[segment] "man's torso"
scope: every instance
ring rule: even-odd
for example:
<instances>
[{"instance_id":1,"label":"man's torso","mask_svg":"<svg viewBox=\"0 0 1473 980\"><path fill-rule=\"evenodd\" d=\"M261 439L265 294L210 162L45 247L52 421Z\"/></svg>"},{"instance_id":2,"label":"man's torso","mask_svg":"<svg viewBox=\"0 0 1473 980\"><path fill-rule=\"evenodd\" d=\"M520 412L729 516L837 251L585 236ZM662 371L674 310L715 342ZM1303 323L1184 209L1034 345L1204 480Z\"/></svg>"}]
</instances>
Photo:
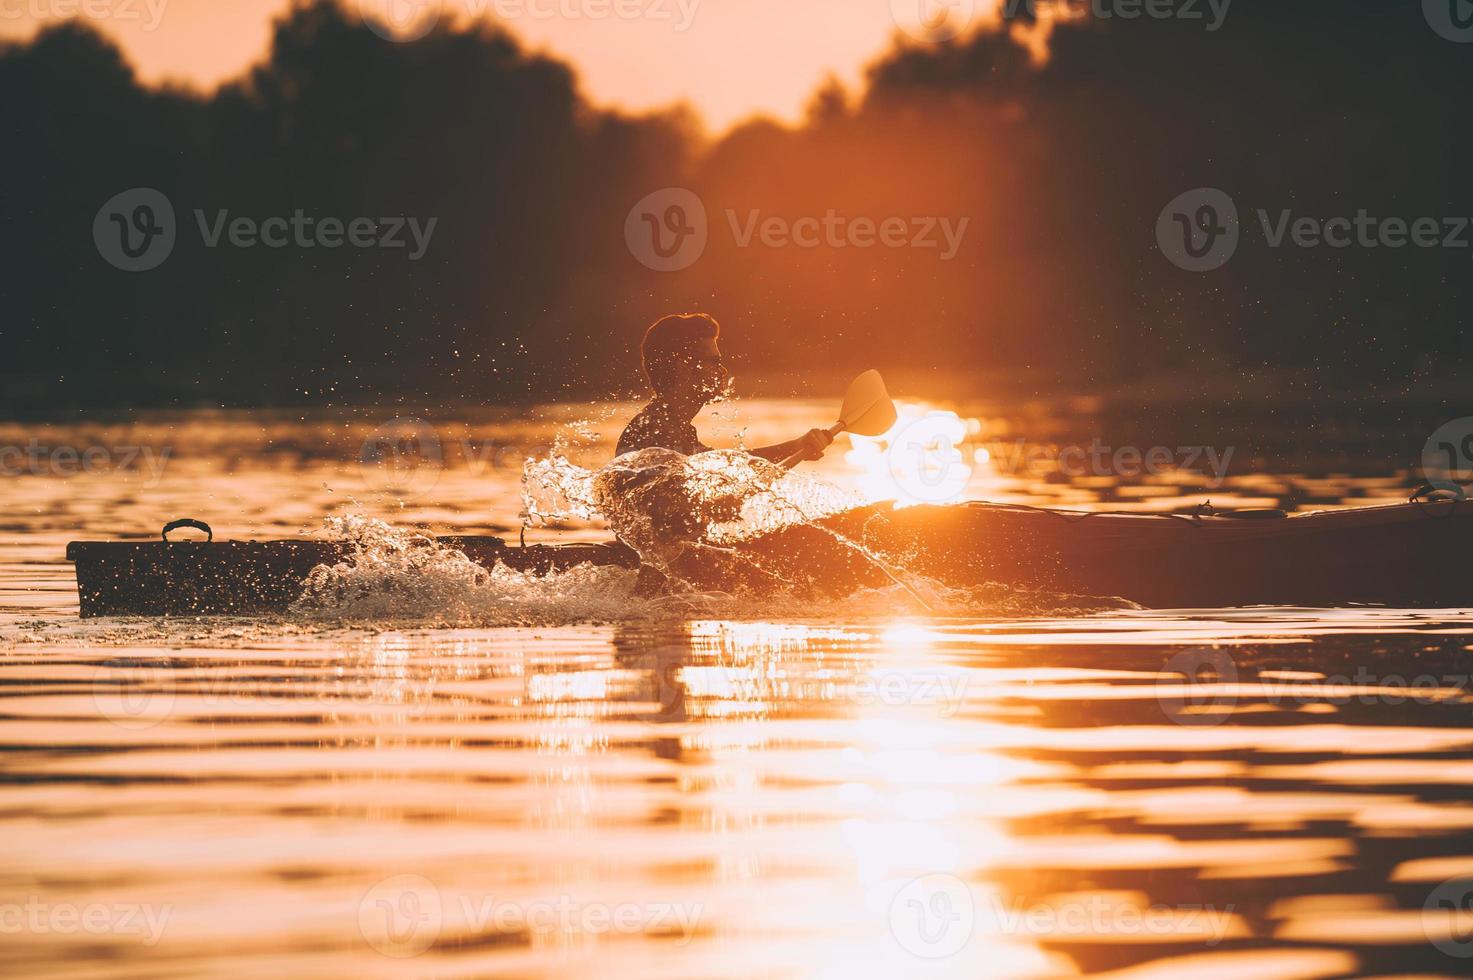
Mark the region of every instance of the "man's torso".
<instances>
[{"instance_id":1,"label":"man's torso","mask_svg":"<svg viewBox=\"0 0 1473 980\"><path fill-rule=\"evenodd\" d=\"M690 421L672 415L666 407L657 402L652 402L631 421L622 434L617 447L616 456L648 448L665 448L688 456L710 450L699 441L695 427Z\"/></svg>"}]
</instances>

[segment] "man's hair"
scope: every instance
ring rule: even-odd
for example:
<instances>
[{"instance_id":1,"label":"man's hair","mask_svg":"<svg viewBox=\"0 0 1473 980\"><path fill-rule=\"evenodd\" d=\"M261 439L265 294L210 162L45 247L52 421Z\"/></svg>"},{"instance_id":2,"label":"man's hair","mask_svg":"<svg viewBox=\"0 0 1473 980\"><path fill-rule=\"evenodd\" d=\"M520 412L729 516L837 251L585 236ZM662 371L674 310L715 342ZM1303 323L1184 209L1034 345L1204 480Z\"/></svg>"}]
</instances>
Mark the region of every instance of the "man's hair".
<instances>
[{"instance_id":1,"label":"man's hair","mask_svg":"<svg viewBox=\"0 0 1473 980\"><path fill-rule=\"evenodd\" d=\"M710 315L697 313L666 316L652 324L645 333L641 347L643 368L651 386L658 393L665 393L673 379L674 358L677 354L688 351L701 341L719 339L720 324Z\"/></svg>"}]
</instances>

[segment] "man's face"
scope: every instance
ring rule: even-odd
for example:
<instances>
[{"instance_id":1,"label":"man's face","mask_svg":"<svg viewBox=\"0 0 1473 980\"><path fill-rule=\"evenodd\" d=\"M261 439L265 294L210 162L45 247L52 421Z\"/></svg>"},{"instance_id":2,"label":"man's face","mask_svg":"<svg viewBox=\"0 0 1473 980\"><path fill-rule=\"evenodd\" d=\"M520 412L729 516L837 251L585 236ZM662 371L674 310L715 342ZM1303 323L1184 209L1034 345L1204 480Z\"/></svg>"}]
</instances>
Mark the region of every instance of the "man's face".
<instances>
[{"instance_id":1,"label":"man's face","mask_svg":"<svg viewBox=\"0 0 1473 980\"><path fill-rule=\"evenodd\" d=\"M676 368L678 385L683 389L699 392L706 401L712 399L724 390L729 376L723 362L716 339L706 339L693 347L689 354L676 356Z\"/></svg>"}]
</instances>

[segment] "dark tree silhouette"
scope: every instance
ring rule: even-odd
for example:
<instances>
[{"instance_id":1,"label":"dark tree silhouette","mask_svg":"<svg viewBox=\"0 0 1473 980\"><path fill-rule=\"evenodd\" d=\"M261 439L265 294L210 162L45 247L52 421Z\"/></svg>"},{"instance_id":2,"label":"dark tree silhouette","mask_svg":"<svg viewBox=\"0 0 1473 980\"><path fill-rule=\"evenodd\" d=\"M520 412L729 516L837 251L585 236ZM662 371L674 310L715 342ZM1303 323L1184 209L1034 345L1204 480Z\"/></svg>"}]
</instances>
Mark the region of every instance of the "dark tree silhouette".
<instances>
[{"instance_id":1,"label":"dark tree silhouette","mask_svg":"<svg viewBox=\"0 0 1473 980\"><path fill-rule=\"evenodd\" d=\"M1459 124L1473 59L1428 28L1418 5L1355 0L1237 0L1220 31L1183 21L1084 21L1055 29L1043 64L1002 31L934 47L898 40L856 94L825 82L801 127L754 120L710 144L687 109L637 116L589 107L571 70L488 23L445 23L416 43L390 43L326 0L296 3L278 22L264 62L212 94L142 87L114 45L85 27L66 23L0 49L0 174L6 194L0 217L0 403L12 410L82 405L364 402L387 398L503 401L638 389L634 344L644 323L670 310L705 309L730 324L728 345L763 371L865 365L995 371L1031 388L1071 390L1166 375L1185 388L1262 364L1308 369L1331 385L1455 377L1468 360L1469 249L1268 248L1256 215L1470 216L1468 129ZM206 248L195 218L291 216L299 209L315 219L408 216L438 220L428 252L416 262L402 248ZM822 217L830 211L848 218L967 218L960 252L943 262L935 249L737 246L730 227L751 217ZM1170 198L1199 185L1221 188L1239 204L1245 238L1232 262L1212 274L1180 271L1156 247L1155 219ZM707 205L711 237L705 256L687 270L661 274L638 264L624 245L624 217L642 196L668 185L692 188ZM113 269L96 250L90 229L102 202L134 186L160 189L176 208L179 242L162 267L137 274Z\"/></svg>"}]
</instances>

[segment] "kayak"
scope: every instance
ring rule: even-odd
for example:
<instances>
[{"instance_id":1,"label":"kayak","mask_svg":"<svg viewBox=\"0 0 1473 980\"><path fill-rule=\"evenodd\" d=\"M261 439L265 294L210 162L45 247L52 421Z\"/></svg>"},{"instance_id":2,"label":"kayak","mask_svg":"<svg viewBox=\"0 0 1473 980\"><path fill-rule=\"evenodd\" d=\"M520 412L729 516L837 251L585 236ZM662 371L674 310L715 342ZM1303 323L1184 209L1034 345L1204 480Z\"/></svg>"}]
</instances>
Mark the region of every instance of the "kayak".
<instances>
[{"instance_id":1,"label":"kayak","mask_svg":"<svg viewBox=\"0 0 1473 980\"><path fill-rule=\"evenodd\" d=\"M881 586L913 574L959 587L993 584L1083 597L1122 598L1150 608L1211 608L1253 605L1443 607L1472 606L1473 502L1445 500L1287 515L1278 510L1218 511L1206 506L1186 514L1100 513L978 503L896 509L886 506L854 510L814 525L791 528L735 549L726 566L703 578L699 561L679 569L680 577L715 588L735 575L768 576L794 587L834 593Z\"/></svg>"},{"instance_id":2,"label":"kayak","mask_svg":"<svg viewBox=\"0 0 1473 980\"><path fill-rule=\"evenodd\" d=\"M345 542L319 540L229 541L167 541L167 532L180 524L208 530L201 522L189 521L170 524L163 540L118 542L74 542L67 545L66 558L75 565L82 618L112 615L159 616L181 615L254 614L285 611L303 595L304 585L314 568L352 560L354 547ZM616 543L510 546L501 538L468 536L434 538L487 568L500 564L520 572L542 575L586 564L639 568L639 556L631 549Z\"/></svg>"},{"instance_id":3,"label":"kayak","mask_svg":"<svg viewBox=\"0 0 1473 980\"><path fill-rule=\"evenodd\" d=\"M1473 503L1448 500L1288 515L1276 510L1218 511L1205 506L1187 514L1098 513L979 503L894 509L890 504L861 508L728 547L688 547L665 570L690 588L731 592L841 595L922 577L956 587L992 585L1085 597L1120 598L1153 608L1208 608L1253 605L1445 607L1473 606L1467 556L1473 553ZM299 598L311 569L351 558L349 545L330 541L213 542L208 541L73 542L66 557L75 563L82 616L235 614L284 610ZM489 569L498 564L537 576L586 564L640 568L639 554L621 543L514 546L494 537L437 538Z\"/></svg>"}]
</instances>

